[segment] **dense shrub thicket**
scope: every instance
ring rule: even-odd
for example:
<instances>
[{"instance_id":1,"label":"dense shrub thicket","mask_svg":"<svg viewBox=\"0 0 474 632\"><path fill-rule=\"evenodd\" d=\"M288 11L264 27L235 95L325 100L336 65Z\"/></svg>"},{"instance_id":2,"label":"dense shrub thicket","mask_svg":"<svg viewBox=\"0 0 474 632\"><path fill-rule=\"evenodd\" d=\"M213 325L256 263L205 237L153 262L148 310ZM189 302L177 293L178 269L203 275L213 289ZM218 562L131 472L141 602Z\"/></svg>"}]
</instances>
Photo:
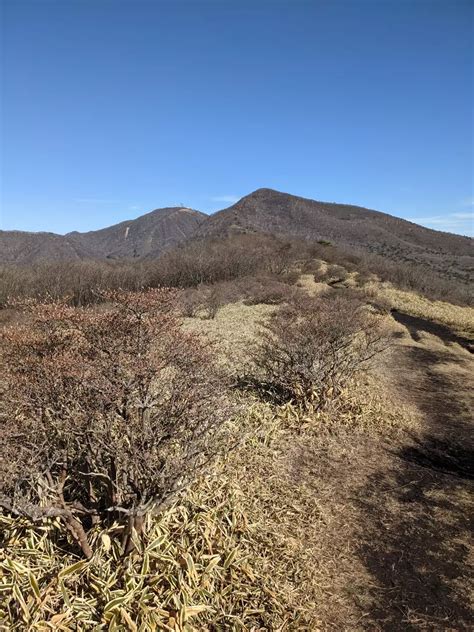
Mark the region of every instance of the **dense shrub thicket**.
<instances>
[{"instance_id":1,"label":"dense shrub thicket","mask_svg":"<svg viewBox=\"0 0 474 632\"><path fill-rule=\"evenodd\" d=\"M258 274L283 275L288 274L292 263L298 259L312 256L314 248L310 244L293 242L262 235L239 235L226 239L210 239L191 242L166 253L156 260L126 261L90 261L41 263L33 267L5 266L0 267L0 305L6 303L9 297L47 297L59 298L67 296L73 305L85 305L97 300L97 289L125 289L134 291L141 288L166 287L186 288L229 281Z\"/></svg>"},{"instance_id":2,"label":"dense shrub thicket","mask_svg":"<svg viewBox=\"0 0 474 632\"><path fill-rule=\"evenodd\" d=\"M471 304L472 296L467 282L449 276L449 265L446 263L446 274L442 276L425 265L394 261L387 258L337 247L326 242L284 239L262 234L240 234L221 239L213 238L191 241L164 254L156 260L137 260L58 262L45 262L32 267L0 266L0 307L13 297L60 298L67 296L70 303L78 306L90 304L98 300L98 290L124 289L134 291L145 288L169 287L182 288L195 288L243 280L247 287L246 291L240 286L241 298L252 301L248 294L252 285L255 292L254 302L259 300L260 294L265 299L261 281L275 290L275 282L294 282L295 268L316 273L316 280L332 283L344 279L352 272L358 272L358 284L363 284L376 275L383 281L389 281L397 287L415 291L433 300L443 300L461 304ZM316 260L324 260L329 264L325 273L319 269ZM218 302L226 299L220 289ZM207 302L212 303L212 292L208 292ZM215 307L209 307L210 315ZM236 296L235 289L230 295ZM250 283L252 277L258 279Z\"/></svg>"},{"instance_id":3,"label":"dense shrub thicket","mask_svg":"<svg viewBox=\"0 0 474 632\"><path fill-rule=\"evenodd\" d=\"M59 517L88 557L93 554L86 533L92 524L113 519L125 520L124 552L130 550L132 529L140 530L145 514L161 510L216 454L229 409L225 379L214 369L212 351L197 335L184 332L175 314L175 293L168 290L150 290L137 293L118 291L109 292L103 296L104 302L100 307L76 308L57 301L27 301L24 322L4 329L0 335L0 363L2 367L0 417L0 506L11 513L34 520L44 517Z\"/></svg>"}]
</instances>

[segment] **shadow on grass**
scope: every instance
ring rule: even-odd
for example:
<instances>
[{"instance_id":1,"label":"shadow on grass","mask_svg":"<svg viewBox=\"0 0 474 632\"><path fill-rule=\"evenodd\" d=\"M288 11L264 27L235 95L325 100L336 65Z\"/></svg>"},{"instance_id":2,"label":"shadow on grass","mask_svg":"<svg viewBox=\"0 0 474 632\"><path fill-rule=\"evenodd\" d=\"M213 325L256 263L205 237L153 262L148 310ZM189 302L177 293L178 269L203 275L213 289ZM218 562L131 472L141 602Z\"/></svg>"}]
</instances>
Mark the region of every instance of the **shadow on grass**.
<instances>
[{"instance_id":1,"label":"shadow on grass","mask_svg":"<svg viewBox=\"0 0 474 632\"><path fill-rule=\"evenodd\" d=\"M262 402L270 403L276 405L282 405L292 401L292 395L290 392L279 385L259 378L249 374L247 375L238 376L234 381L233 388L242 392L254 395L259 398Z\"/></svg>"},{"instance_id":2,"label":"shadow on grass","mask_svg":"<svg viewBox=\"0 0 474 632\"><path fill-rule=\"evenodd\" d=\"M401 386L424 414L427 426L425 434L390 452L395 456L388 471L371 475L360 496L360 509L368 518L361 531L360 558L375 580L367 615L378 623L376 629L387 631L434 630L452 631L472 630L473 613L469 605L469 541L474 528L473 514L474 486L474 448L469 410L462 398L462 386L449 376L436 372L436 366L447 359L440 359L440 354L416 347L406 350L408 370L401 378Z\"/></svg>"},{"instance_id":3,"label":"shadow on grass","mask_svg":"<svg viewBox=\"0 0 474 632\"><path fill-rule=\"evenodd\" d=\"M456 343L474 354L474 342L453 332L449 327L423 318L410 315L392 308L391 313L393 318L399 323L406 327L411 337L415 342L419 342L421 338L420 332L425 332L439 337L445 344L450 343Z\"/></svg>"}]
</instances>

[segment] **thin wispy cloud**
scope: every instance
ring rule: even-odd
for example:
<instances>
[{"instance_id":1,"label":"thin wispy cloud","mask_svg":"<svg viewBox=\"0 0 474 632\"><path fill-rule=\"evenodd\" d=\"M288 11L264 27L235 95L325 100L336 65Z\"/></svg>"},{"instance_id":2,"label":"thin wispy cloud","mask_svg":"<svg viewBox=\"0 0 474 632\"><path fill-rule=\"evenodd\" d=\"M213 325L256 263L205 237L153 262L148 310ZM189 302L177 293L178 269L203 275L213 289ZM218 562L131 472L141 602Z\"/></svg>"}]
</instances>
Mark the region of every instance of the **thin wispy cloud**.
<instances>
[{"instance_id":1,"label":"thin wispy cloud","mask_svg":"<svg viewBox=\"0 0 474 632\"><path fill-rule=\"evenodd\" d=\"M210 199L214 202L233 203L237 202L240 198L238 196L232 195L223 195L219 196L214 196Z\"/></svg>"},{"instance_id":2,"label":"thin wispy cloud","mask_svg":"<svg viewBox=\"0 0 474 632\"><path fill-rule=\"evenodd\" d=\"M454 213L450 215L451 217L462 220L471 220L471 222L474 218L474 212L464 212L462 213Z\"/></svg>"},{"instance_id":3,"label":"thin wispy cloud","mask_svg":"<svg viewBox=\"0 0 474 632\"><path fill-rule=\"evenodd\" d=\"M410 221L429 227L448 232L454 232L470 236L474 235L474 212L455 212L442 215L410 218Z\"/></svg>"}]
</instances>

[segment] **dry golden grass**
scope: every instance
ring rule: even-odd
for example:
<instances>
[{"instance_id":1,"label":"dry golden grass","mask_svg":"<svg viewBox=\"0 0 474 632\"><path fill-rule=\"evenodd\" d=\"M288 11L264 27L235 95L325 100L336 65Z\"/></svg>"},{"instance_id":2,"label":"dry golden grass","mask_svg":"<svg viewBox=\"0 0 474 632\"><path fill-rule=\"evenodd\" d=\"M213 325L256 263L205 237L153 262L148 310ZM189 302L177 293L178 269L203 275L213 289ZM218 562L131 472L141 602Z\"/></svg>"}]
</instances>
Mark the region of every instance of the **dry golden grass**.
<instances>
[{"instance_id":1,"label":"dry golden grass","mask_svg":"<svg viewBox=\"0 0 474 632\"><path fill-rule=\"evenodd\" d=\"M301 275L297 283L297 286L307 291L311 295L315 296L322 293L327 292L329 286L325 283L316 282L314 279L314 274L301 274Z\"/></svg>"},{"instance_id":2,"label":"dry golden grass","mask_svg":"<svg viewBox=\"0 0 474 632\"><path fill-rule=\"evenodd\" d=\"M220 361L228 367L237 370L245 363L248 351L248 345L255 337L260 328L260 323L278 308L274 306L260 304L248 306L240 302L227 305L219 309L214 319L203 320L198 318L187 318L183 320L185 328L204 335L212 342L216 343Z\"/></svg>"},{"instance_id":3,"label":"dry golden grass","mask_svg":"<svg viewBox=\"0 0 474 632\"><path fill-rule=\"evenodd\" d=\"M371 585L371 578L355 553L354 522L359 519L351 497L381 465L379 441L418 427L420 419L416 410L391 390L388 376L383 361L374 374L362 377L345 392L336 409L316 416L305 416L291 405L275 409L260 404L252 421L256 423L252 439L228 461L229 477L242 489L241 501L258 537L254 551L254 559L262 575L271 582L273 592L284 606L286 617L283 629L294 630L358 629L361 608L367 598L364 586ZM232 348L233 322L240 322L240 310L237 305L220 313L220 322L206 321L207 330L228 349ZM262 314L253 307L244 309L248 317L255 310L251 323L257 323ZM246 332L246 336L255 335L256 329Z\"/></svg>"},{"instance_id":4,"label":"dry golden grass","mask_svg":"<svg viewBox=\"0 0 474 632\"><path fill-rule=\"evenodd\" d=\"M373 291L377 295L388 301L395 308L414 316L425 318L451 327L455 332L467 337L474 338L474 308L456 305L441 301L432 301L413 292L405 291L397 289L387 283L382 284L378 283L372 283L366 287L369 291Z\"/></svg>"},{"instance_id":5,"label":"dry golden grass","mask_svg":"<svg viewBox=\"0 0 474 632\"><path fill-rule=\"evenodd\" d=\"M252 421L256 424L252 439L229 461L231 476L242 491L242 504L258 538L255 559L261 574L271 580L272 590L284 607L286 617L284 630L357 629L357 622L360 617L360 604L354 603L354 586L371 585L370 576L355 553L358 543L354 535L354 524L359 518L352 498L365 483L368 477L381 466L379 442L388 437L393 441L400 431L417 427L419 420L415 410L389 391L380 375L361 381L356 389L348 389L337 408L330 413L306 417L292 405L276 408L260 405Z\"/></svg>"},{"instance_id":6,"label":"dry golden grass","mask_svg":"<svg viewBox=\"0 0 474 632\"><path fill-rule=\"evenodd\" d=\"M202 482L187 493L183 503L170 509L159 519L148 521L144 537L136 541L138 551L130 559L122 560L120 556L120 528L116 525L94 534L95 554L90 561L82 560L64 551L60 531L55 523L32 528L2 517L4 548L0 557L0 589L2 596L0 622L4 630L75 630L79 629L136 630L206 630L212 622L212 629L277 629L284 613L284 606L270 588L268 579L259 573L252 551L255 536L238 500L238 489L222 475L216 479Z\"/></svg>"},{"instance_id":7,"label":"dry golden grass","mask_svg":"<svg viewBox=\"0 0 474 632\"><path fill-rule=\"evenodd\" d=\"M248 438L239 449L217 465L213 475L198 482L183 499L160 518L148 521L143 538L135 540L138 551L128 560L121 560L121 528L117 525L93 534L94 556L90 561L82 560L65 549L64 533L54 521L44 522L36 527L2 516L3 547L0 556L0 623L4 630L73 630L77 629L138 630L311 630L321 623L318 615L324 559L317 543L329 514L314 496L314 489L291 472L296 451L322 445L314 426L299 419L297 411L288 406L274 411L268 405L254 404L239 425L243 424ZM319 575L313 574L317 551Z\"/></svg>"}]
</instances>

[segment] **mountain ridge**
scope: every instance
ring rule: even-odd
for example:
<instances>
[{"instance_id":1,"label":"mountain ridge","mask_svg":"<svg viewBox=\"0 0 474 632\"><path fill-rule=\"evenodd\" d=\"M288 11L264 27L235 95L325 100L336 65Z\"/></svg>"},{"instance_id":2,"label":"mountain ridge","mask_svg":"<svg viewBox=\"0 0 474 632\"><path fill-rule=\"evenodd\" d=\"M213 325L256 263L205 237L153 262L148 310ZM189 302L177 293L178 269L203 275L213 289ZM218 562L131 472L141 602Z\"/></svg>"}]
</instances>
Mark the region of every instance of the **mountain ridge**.
<instances>
[{"instance_id":1,"label":"mountain ridge","mask_svg":"<svg viewBox=\"0 0 474 632\"><path fill-rule=\"evenodd\" d=\"M84 232L72 231L62 235L50 232L10 231L0 231L0 263L11 263L30 264L40 260L103 259L128 258L147 256L158 256L167 249L177 245L192 235L199 224L207 216L199 211L185 207L167 207L151 211L132 220L125 220L116 224L96 230Z\"/></svg>"},{"instance_id":2,"label":"mountain ridge","mask_svg":"<svg viewBox=\"0 0 474 632\"><path fill-rule=\"evenodd\" d=\"M422 227L415 223L375 210L353 205L318 201L262 187L245 196L234 204L211 215L185 207L167 207L151 211L132 220L126 220L105 228L84 232L72 231L62 236L51 232L0 231L0 263L14 263L29 264L41 260L152 258L190 239L213 237L220 238L235 232L261 232L287 237L323 240L399 260L421 263L436 268L439 258L453 258L453 265L463 276L471 263L460 259L472 257L472 238Z\"/></svg>"},{"instance_id":3,"label":"mountain ridge","mask_svg":"<svg viewBox=\"0 0 474 632\"><path fill-rule=\"evenodd\" d=\"M321 202L268 189L259 189L229 207L212 215L199 227L197 234L203 237L250 231L265 232L281 236L328 241L332 243L390 259L394 261L422 265L445 274L448 260L455 276L467 280L474 263L472 238L434 230L382 212L358 206L328 202Z\"/></svg>"}]
</instances>

